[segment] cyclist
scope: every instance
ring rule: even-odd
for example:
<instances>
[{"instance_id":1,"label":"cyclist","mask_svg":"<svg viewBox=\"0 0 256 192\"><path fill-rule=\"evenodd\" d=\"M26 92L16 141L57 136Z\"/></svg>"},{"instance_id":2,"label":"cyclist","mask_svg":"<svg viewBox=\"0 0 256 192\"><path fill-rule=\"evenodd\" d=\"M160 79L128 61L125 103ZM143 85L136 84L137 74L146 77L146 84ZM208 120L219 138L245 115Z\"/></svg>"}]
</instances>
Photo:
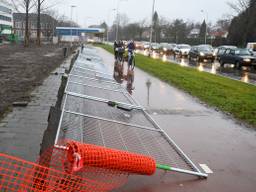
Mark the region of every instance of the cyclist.
<instances>
[{"instance_id":1,"label":"cyclist","mask_svg":"<svg viewBox=\"0 0 256 192\"><path fill-rule=\"evenodd\" d=\"M118 42L116 40L114 43L114 52L115 60L117 60L118 48L117 50L118 46Z\"/></svg>"},{"instance_id":2,"label":"cyclist","mask_svg":"<svg viewBox=\"0 0 256 192\"><path fill-rule=\"evenodd\" d=\"M128 44L127 46L128 50L128 70L131 66L131 68L135 66L132 66L134 62L134 60L133 62L134 56L135 44L133 40L131 40Z\"/></svg>"},{"instance_id":3,"label":"cyclist","mask_svg":"<svg viewBox=\"0 0 256 192\"><path fill-rule=\"evenodd\" d=\"M124 45L123 41L119 40L121 41L116 42L118 41L115 41L114 45L115 59L118 60L118 58L120 62L123 60L123 56L124 52L125 48L124 50Z\"/></svg>"}]
</instances>

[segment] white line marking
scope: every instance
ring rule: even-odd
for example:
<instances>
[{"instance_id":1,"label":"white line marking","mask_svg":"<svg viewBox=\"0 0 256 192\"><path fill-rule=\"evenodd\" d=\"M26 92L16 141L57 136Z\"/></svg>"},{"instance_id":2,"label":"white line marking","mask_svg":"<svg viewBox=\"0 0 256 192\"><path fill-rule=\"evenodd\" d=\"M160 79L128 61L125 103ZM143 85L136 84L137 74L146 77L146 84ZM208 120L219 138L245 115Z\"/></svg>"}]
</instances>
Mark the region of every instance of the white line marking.
<instances>
[{"instance_id":1,"label":"white line marking","mask_svg":"<svg viewBox=\"0 0 256 192\"><path fill-rule=\"evenodd\" d=\"M214 173L213 172L206 164L199 164L202 169L203 169L205 173L210 174Z\"/></svg>"}]
</instances>

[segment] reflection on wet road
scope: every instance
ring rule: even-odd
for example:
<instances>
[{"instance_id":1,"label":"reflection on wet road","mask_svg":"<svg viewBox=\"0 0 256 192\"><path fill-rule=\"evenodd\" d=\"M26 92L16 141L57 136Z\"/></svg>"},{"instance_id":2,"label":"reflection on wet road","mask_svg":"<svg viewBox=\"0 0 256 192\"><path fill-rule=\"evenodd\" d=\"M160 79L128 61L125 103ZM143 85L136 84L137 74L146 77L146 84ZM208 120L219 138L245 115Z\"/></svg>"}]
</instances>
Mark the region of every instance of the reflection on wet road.
<instances>
[{"instance_id":1,"label":"reflection on wet road","mask_svg":"<svg viewBox=\"0 0 256 192\"><path fill-rule=\"evenodd\" d=\"M254 130L250 130L227 116L212 109L207 107L185 93L136 68L135 69L135 78L134 85L137 89L133 91L133 96L142 106L146 107L147 111L154 116L154 120L178 143L185 152L195 160L196 164L200 163L209 165L214 173L210 175L208 180L200 181L192 177L185 177L181 175L161 173L151 177L130 176L127 185L123 188L116 191L129 192L133 191L142 192L146 191L151 192L159 191L164 192L176 191L191 192L203 191L214 192L218 191L247 192L255 191L256 176L256 169L254 169L256 156L256 135ZM206 63L196 64L196 63L191 66L204 71L215 73L219 73L219 64L214 65ZM113 56L104 50L98 49L101 56L111 71L113 70ZM241 75L244 81L249 81L249 77L250 71L244 71L244 76ZM184 58L181 65L190 65ZM231 68L224 68L229 73L235 70ZM148 145L154 147L149 139Z\"/></svg>"},{"instance_id":2,"label":"reflection on wet road","mask_svg":"<svg viewBox=\"0 0 256 192\"><path fill-rule=\"evenodd\" d=\"M196 61L189 61L189 59L185 58L174 58L173 56L169 56L168 58L167 56L167 60L171 62L176 63L182 66L187 67L191 67L196 68L200 71L203 71L208 72L214 74L216 74L230 78L255 85L256 85L256 71L252 69L249 67L243 67L241 70L235 69L233 65L225 65L224 67L220 67L220 66L219 62L216 61L213 63L205 61L206 62L199 62L199 63ZM162 56L165 58L166 58L166 56Z\"/></svg>"},{"instance_id":3,"label":"reflection on wet road","mask_svg":"<svg viewBox=\"0 0 256 192\"><path fill-rule=\"evenodd\" d=\"M185 57L180 58L180 57L171 56L163 55L162 56L155 52L153 52L152 57L152 58L156 59L160 59L164 62L169 61L178 64L183 67L190 67L198 69L200 71L202 71L227 77L236 80L242 81L242 82L251 84L256 85L256 70L254 70L249 67L244 67L240 70L234 68L234 65L225 65L224 67L220 67L220 65L218 61L213 62L213 63L206 61L202 62L198 62L194 60L189 61L189 59ZM137 53L140 53L146 56L149 54L148 51L137 51Z\"/></svg>"}]
</instances>

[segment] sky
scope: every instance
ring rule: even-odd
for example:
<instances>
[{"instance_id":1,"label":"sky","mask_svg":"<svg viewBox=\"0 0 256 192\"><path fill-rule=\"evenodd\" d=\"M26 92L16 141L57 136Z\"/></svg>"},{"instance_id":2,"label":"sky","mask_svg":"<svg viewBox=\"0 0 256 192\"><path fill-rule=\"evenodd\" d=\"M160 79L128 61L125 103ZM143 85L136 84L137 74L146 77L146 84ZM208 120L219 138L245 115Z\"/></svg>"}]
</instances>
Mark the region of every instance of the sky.
<instances>
[{"instance_id":1,"label":"sky","mask_svg":"<svg viewBox=\"0 0 256 192\"><path fill-rule=\"evenodd\" d=\"M118 8L120 14L125 14L129 17L129 22L133 22L140 21L144 19L150 20L152 9L153 0L62 0L60 4L56 8L61 14L65 14L67 17L71 18L71 4L76 6L73 10L73 20L77 22L82 26L85 27L89 25L102 23L104 21L108 23L108 24L112 24L114 19L116 15L116 11L119 1L119 10ZM231 2L235 2L238 0L156 0L156 4L155 9L159 15L172 20L178 18L183 19L186 21L195 21L201 22L205 17L208 22L214 22L221 18L227 14L234 14L234 13L227 4L227 1ZM201 12L202 9L205 12Z\"/></svg>"}]
</instances>

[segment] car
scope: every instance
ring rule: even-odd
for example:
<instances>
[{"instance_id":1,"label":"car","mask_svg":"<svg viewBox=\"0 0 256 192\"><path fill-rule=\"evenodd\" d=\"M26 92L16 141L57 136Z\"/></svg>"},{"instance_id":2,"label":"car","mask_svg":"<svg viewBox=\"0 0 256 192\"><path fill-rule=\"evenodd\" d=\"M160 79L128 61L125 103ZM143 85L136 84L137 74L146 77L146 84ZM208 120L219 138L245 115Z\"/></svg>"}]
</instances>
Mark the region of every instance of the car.
<instances>
[{"instance_id":1,"label":"car","mask_svg":"<svg viewBox=\"0 0 256 192\"><path fill-rule=\"evenodd\" d=\"M161 48L160 44L156 43L152 43L151 47L152 45L152 50L157 53L160 51L160 46Z\"/></svg>"},{"instance_id":2,"label":"car","mask_svg":"<svg viewBox=\"0 0 256 192\"><path fill-rule=\"evenodd\" d=\"M171 55L173 53L172 50L172 46L170 44L166 43L161 43L160 46L161 46L160 50L162 50L160 52L165 55Z\"/></svg>"},{"instance_id":3,"label":"car","mask_svg":"<svg viewBox=\"0 0 256 192\"><path fill-rule=\"evenodd\" d=\"M256 57L256 42L251 42L249 43L248 43L246 48L253 52L253 53Z\"/></svg>"},{"instance_id":4,"label":"car","mask_svg":"<svg viewBox=\"0 0 256 192\"><path fill-rule=\"evenodd\" d=\"M175 55L184 56L188 56L189 52L191 48L191 46L186 44L179 44L175 49Z\"/></svg>"},{"instance_id":5,"label":"car","mask_svg":"<svg viewBox=\"0 0 256 192\"><path fill-rule=\"evenodd\" d=\"M211 60L209 61L214 62L215 58L214 50L213 50L212 46L208 45L200 45L192 47L189 53L189 60L195 59L199 62L206 60Z\"/></svg>"},{"instance_id":6,"label":"car","mask_svg":"<svg viewBox=\"0 0 256 192\"><path fill-rule=\"evenodd\" d=\"M136 41L135 44L136 49L139 50L143 50L144 48L143 42Z\"/></svg>"},{"instance_id":7,"label":"car","mask_svg":"<svg viewBox=\"0 0 256 192\"><path fill-rule=\"evenodd\" d=\"M150 43L148 42L143 42L143 46L144 50L149 50L150 48Z\"/></svg>"},{"instance_id":8,"label":"car","mask_svg":"<svg viewBox=\"0 0 256 192\"><path fill-rule=\"evenodd\" d=\"M227 48L224 53L220 58L220 64L222 68L225 64L234 64L235 68L239 69L243 66L250 66L254 68L256 68L256 58L250 50L245 48L239 48L233 49Z\"/></svg>"},{"instance_id":9,"label":"car","mask_svg":"<svg viewBox=\"0 0 256 192\"><path fill-rule=\"evenodd\" d=\"M226 49L230 48L231 49L236 49L237 47L236 46L228 45L225 45L221 46L217 48L216 47L215 54L217 61L221 60L220 59L220 56L224 54L222 53L224 53Z\"/></svg>"}]
</instances>

